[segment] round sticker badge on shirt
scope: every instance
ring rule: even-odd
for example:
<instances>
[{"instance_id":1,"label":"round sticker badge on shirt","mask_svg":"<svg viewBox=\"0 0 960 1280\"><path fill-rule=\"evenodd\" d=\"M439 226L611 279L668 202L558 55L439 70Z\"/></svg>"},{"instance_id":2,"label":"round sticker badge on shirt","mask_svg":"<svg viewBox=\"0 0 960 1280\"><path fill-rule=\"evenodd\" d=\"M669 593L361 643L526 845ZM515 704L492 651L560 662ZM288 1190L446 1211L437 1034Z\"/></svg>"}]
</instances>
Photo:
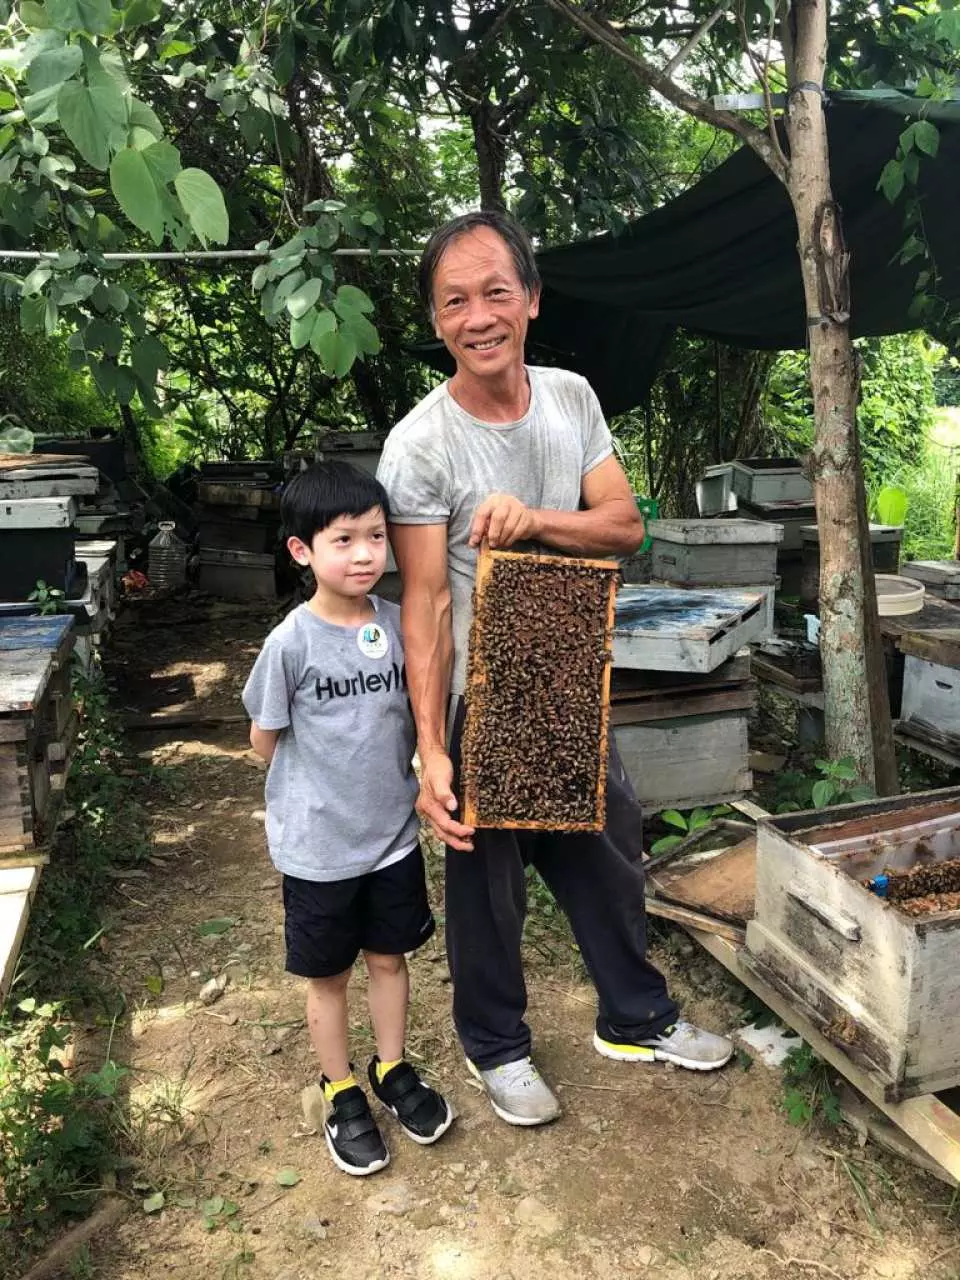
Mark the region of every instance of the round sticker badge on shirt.
<instances>
[{"instance_id":1,"label":"round sticker badge on shirt","mask_svg":"<svg viewBox=\"0 0 960 1280\"><path fill-rule=\"evenodd\" d=\"M363 655L368 658L377 659L383 658L388 650L388 637L384 628L375 622L366 624L357 632L357 641L358 647Z\"/></svg>"}]
</instances>

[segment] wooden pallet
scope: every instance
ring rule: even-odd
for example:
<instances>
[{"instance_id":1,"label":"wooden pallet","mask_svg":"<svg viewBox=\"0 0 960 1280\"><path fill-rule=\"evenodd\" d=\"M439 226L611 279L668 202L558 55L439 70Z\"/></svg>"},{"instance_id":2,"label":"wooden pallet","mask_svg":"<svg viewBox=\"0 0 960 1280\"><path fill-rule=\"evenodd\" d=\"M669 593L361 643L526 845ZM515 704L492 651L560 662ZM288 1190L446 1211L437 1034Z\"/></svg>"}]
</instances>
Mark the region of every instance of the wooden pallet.
<instances>
[{"instance_id":1,"label":"wooden pallet","mask_svg":"<svg viewBox=\"0 0 960 1280\"><path fill-rule=\"evenodd\" d=\"M498 561L522 563L534 574L542 567L547 573L563 565L592 571L606 576L608 585L605 617L596 621L603 630L602 644L609 658L619 564L615 561L492 551L485 543L478 554L474 601L474 629L471 636L471 654L466 701L467 709L463 741L464 758L469 753L472 738L481 741L484 735L484 691L491 676L484 666L477 638L481 606L491 586L493 572ZM562 830L602 830L605 820L606 765L608 746L611 663L604 662L598 694L601 714L595 749L598 762L592 818L579 822L563 822ZM493 825L485 819L479 799L465 774L464 787L464 823L473 826ZM558 830L556 821L532 817L495 821L499 829ZM549 618L544 618L536 634L524 638L526 649L542 644L549 652L553 647ZM517 760L524 759L524 735L529 727L518 723L515 727ZM584 645L597 637L584 636Z\"/></svg>"}]
</instances>

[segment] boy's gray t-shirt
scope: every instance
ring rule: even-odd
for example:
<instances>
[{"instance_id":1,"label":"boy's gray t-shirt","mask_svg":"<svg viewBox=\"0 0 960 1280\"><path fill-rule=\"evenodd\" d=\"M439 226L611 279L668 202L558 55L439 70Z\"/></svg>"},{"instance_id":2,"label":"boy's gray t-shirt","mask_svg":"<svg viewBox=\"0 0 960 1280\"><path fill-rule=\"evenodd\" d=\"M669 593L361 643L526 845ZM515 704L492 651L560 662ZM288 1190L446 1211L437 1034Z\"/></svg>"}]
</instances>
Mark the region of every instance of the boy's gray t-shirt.
<instances>
[{"instance_id":1,"label":"boy's gray t-shirt","mask_svg":"<svg viewBox=\"0 0 960 1280\"><path fill-rule=\"evenodd\" d=\"M492 424L473 418L451 397L446 382L435 389L391 431L385 444L377 475L390 498L390 520L398 524L446 524L455 657L451 690L454 695L464 692L477 550L467 544L476 508L493 492L510 494L531 508L578 511L583 477L612 453L612 440L595 393L583 377L560 369L527 367L532 396L527 414L516 423ZM518 545L517 549L552 550Z\"/></svg>"},{"instance_id":2,"label":"boy's gray t-shirt","mask_svg":"<svg viewBox=\"0 0 960 1280\"><path fill-rule=\"evenodd\" d=\"M293 610L268 636L242 692L243 705L253 721L263 729L282 731L266 779L267 841L273 863L283 874L314 881L335 881L362 875L397 861L417 845L419 826L414 807L419 786L413 768L415 733L407 691L397 605L370 596L377 618L359 628L334 625L320 618L304 604Z\"/></svg>"}]
</instances>

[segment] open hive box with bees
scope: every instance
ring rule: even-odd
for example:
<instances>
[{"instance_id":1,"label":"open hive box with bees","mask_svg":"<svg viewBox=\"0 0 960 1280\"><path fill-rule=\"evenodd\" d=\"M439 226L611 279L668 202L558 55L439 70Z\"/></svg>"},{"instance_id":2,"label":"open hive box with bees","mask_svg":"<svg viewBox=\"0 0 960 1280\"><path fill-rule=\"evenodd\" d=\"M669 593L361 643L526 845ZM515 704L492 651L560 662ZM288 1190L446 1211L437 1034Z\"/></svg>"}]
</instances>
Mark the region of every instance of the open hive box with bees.
<instances>
[{"instance_id":1,"label":"open hive box with bees","mask_svg":"<svg viewBox=\"0 0 960 1280\"><path fill-rule=\"evenodd\" d=\"M478 557L462 753L463 820L473 826L554 830L601 830L604 824L609 698L611 632L618 572L617 562L483 550Z\"/></svg>"},{"instance_id":2,"label":"open hive box with bees","mask_svg":"<svg viewBox=\"0 0 960 1280\"><path fill-rule=\"evenodd\" d=\"M758 975L787 995L823 1033L867 1071L889 1101L950 1088L960 1084L960 787L940 791L900 796L764 820L758 830L755 918L748 923L746 963Z\"/></svg>"}]
</instances>

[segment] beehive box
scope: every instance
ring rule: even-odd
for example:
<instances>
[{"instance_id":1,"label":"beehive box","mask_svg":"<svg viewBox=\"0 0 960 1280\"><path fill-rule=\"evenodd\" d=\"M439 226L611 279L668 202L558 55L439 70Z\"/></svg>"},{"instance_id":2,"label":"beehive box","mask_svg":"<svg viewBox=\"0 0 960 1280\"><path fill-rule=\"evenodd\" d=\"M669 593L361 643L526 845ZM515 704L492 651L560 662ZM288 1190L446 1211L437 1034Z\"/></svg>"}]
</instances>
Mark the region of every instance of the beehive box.
<instances>
[{"instance_id":1,"label":"beehive box","mask_svg":"<svg viewBox=\"0 0 960 1280\"><path fill-rule=\"evenodd\" d=\"M35 589L38 580L44 580L49 587L64 591L70 583L74 566L76 502L73 497L16 499L0 501L0 599L7 601L25 601Z\"/></svg>"},{"instance_id":2,"label":"beehive box","mask_svg":"<svg viewBox=\"0 0 960 1280\"><path fill-rule=\"evenodd\" d=\"M199 555L199 586L201 590L226 599L245 599L272 598L276 596L276 561L274 555L261 554L216 548L201 548Z\"/></svg>"},{"instance_id":3,"label":"beehive box","mask_svg":"<svg viewBox=\"0 0 960 1280\"><path fill-rule=\"evenodd\" d=\"M820 555L818 526L808 525L801 528L801 567L800 602L806 608L811 609L816 607L819 595ZM870 531L872 567L877 573L895 574L899 573L900 551L903 533L902 527L870 523Z\"/></svg>"},{"instance_id":4,"label":"beehive box","mask_svg":"<svg viewBox=\"0 0 960 1280\"><path fill-rule=\"evenodd\" d=\"M675 672L711 672L745 645L765 634L768 623L766 590L678 588L652 585L632 585L621 590L617 598L613 635L613 659L615 667Z\"/></svg>"},{"instance_id":5,"label":"beehive box","mask_svg":"<svg viewBox=\"0 0 960 1280\"><path fill-rule=\"evenodd\" d=\"M735 460L732 464L732 487L739 500L755 505L797 501L813 502L813 489L811 483L803 474L800 461L792 458L750 458Z\"/></svg>"},{"instance_id":6,"label":"beehive box","mask_svg":"<svg viewBox=\"0 0 960 1280\"><path fill-rule=\"evenodd\" d=\"M935 739L947 750L960 754L960 630L951 632L905 632L900 639L899 648L904 657L903 683L900 715L902 723L924 736Z\"/></svg>"},{"instance_id":7,"label":"beehive box","mask_svg":"<svg viewBox=\"0 0 960 1280\"><path fill-rule=\"evenodd\" d=\"M756 918L748 924L746 963L786 996L828 1037L869 1073L889 1101L960 1085L960 910L933 910L916 916L870 891L864 883L888 870L930 865L960 855L960 787L941 791L908 795L763 820L758 835Z\"/></svg>"},{"instance_id":8,"label":"beehive box","mask_svg":"<svg viewBox=\"0 0 960 1280\"><path fill-rule=\"evenodd\" d=\"M69 616L0 618L0 866L33 865L47 860L40 846L53 831L78 725L70 694L69 662L74 642L73 619Z\"/></svg>"},{"instance_id":9,"label":"beehive box","mask_svg":"<svg viewBox=\"0 0 960 1280\"><path fill-rule=\"evenodd\" d=\"M781 526L746 520L676 519L653 521L649 527L652 544L651 577L680 585L713 585L734 586L772 583L776 575L777 548L784 534Z\"/></svg>"},{"instance_id":10,"label":"beehive box","mask_svg":"<svg viewBox=\"0 0 960 1280\"><path fill-rule=\"evenodd\" d=\"M616 562L482 550L478 560L470 643L462 755L463 821L472 826L553 830L600 830L604 826L610 667L610 637L618 569Z\"/></svg>"},{"instance_id":11,"label":"beehive box","mask_svg":"<svg viewBox=\"0 0 960 1280\"><path fill-rule=\"evenodd\" d=\"M909 561L903 567L904 574L924 584L928 594L950 600L960 600L960 561L952 560L942 561Z\"/></svg>"}]
</instances>

